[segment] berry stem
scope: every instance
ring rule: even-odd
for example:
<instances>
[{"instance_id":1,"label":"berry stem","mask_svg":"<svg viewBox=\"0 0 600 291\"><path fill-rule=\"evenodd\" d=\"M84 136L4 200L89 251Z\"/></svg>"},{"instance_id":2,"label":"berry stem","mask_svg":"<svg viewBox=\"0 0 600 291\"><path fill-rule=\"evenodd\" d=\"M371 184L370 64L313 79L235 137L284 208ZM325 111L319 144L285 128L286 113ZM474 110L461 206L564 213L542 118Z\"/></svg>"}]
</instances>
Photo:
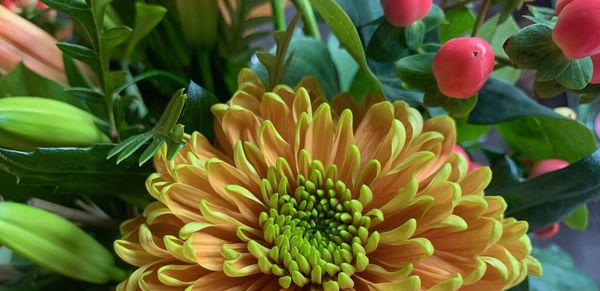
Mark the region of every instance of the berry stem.
<instances>
[{"instance_id":1,"label":"berry stem","mask_svg":"<svg viewBox=\"0 0 600 291\"><path fill-rule=\"evenodd\" d=\"M477 36L482 25L485 20L488 11L491 4L491 0L484 0L482 4L480 5L477 17L471 36L473 37Z\"/></svg>"}]
</instances>

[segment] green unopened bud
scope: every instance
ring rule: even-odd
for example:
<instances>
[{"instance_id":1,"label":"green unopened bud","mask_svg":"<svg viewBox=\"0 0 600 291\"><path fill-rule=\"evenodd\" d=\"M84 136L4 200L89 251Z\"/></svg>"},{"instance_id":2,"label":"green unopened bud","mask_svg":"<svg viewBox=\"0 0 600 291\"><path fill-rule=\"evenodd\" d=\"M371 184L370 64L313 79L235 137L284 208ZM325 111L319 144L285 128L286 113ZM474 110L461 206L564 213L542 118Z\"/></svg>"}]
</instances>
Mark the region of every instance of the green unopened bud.
<instances>
[{"instance_id":1,"label":"green unopened bud","mask_svg":"<svg viewBox=\"0 0 600 291\"><path fill-rule=\"evenodd\" d=\"M184 35L187 42L192 45L204 49L211 49L215 45L217 36L218 24L218 16L219 14L217 1L213 0L175 0L179 21Z\"/></svg>"},{"instance_id":2,"label":"green unopened bud","mask_svg":"<svg viewBox=\"0 0 600 291\"><path fill-rule=\"evenodd\" d=\"M89 282L101 284L113 280L122 280L125 275L123 271L115 266L114 258L108 250L81 229L62 217L38 208L22 204L10 202L0 202L0 243L17 253L42 266L68 277Z\"/></svg>"},{"instance_id":3,"label":"green unopened bud","mask_svg":"<svg viewBox=\"0 0 600 291\"><path fill-rule=\"evenodd\" d=\"M98 143L107 143L111 140L95 125L101 121L89 113L64 102L46 98L32 97L11 97L0 99L0 147L29 151L39 147L72 146L88 146Z\"/></svg>"}]
</instances>

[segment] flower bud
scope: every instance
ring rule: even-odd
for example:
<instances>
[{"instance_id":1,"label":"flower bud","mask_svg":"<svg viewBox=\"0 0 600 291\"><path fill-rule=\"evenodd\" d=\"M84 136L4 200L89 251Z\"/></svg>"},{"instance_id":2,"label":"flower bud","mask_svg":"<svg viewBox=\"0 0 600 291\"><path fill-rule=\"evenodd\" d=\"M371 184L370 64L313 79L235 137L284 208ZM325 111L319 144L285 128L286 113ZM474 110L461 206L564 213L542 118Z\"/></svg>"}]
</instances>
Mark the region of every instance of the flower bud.
<instances>
[{"instance_id":1,"label":"flower bud","mask_svg":"<svg viewBox=\"0 0 600 291\"><path fill-rule=\"evenodd\" d=\"M554 43L560 48L565 56L571 59L579 59L593 55L600 54L600 1L572 1L562 8L552 35Z\"/></svg>"},{"instance_id":2,"label":"flower bud","mask_svg":"<svg viewBox=\"0 0 600 291\"><path fill-rule=\"evenodd\" d=\"M560 224L558 223L554 223L553 225L543 230L536 232L536 235L541 238L550 238L556 235L560 230Z\"/></svg>"},{"instance_id":3,"label":"flower bud","mask_svg":"<svg viewBox=\"0 0 600 291\"><path fill-rule=\"evenodd\" d=\"M73 278L94 283L106 283L112 279L119 280L125 275L123 271L116 267L113 256L107 249L85 232L67 220L57 215L38 208L22 204L10 202L0 202L0 243L17 253L40 265L63 275Z\"/></svg>"},{"instance_id":4,"label":"flower bud","mask_svg":"<svg viewBox=\"0 0 600 291\"><path fill-rule=\"evenodd\" d=\"M388 22L395 26L402 27L408 26L412 23L425 17L430 11L432 4L432 0L381 0L381 4L383 8L384 15Z\"/></svg>"},{"instance_id":5,"label":"flower bud","mask_svg":"<svg viewBox=\"0 0 600 291\"><path fill-rule=\"evenodd\" d=\"M534 165L530 173L529 177L531 178L540 176L550 172L556 171L569 166L569 163L565 161L557 159L546 159L538 162Z\"/></svg>"},{"instance_id":6,"label":"flower bud","mask_svg":"<svg viewBox=\"0 0 600 291\"><path fill-rule=\"evenodd\" d=\"M438 52L433 61L433 72L437 81L438 87L442 93L449 97L463 99L469 98L477 93L483 86L494 69L495 58L493 49L488 42L481 38L475 37L462 37L453 39L444 44Z\"/></svg>"},{"instance_id":7,"label":"flower bud","mask_svg":"<svg viewBox=\"0 0 600 291\"><path fill-rule=\"evenodd\" d=\"M5 74L13 69L21 62L30 69L38 74L63 84L67 84L67 80L63 62L63 55L56 45L57 40L42 29L26 19L16 14L1 4L0 7L0 74ZM89 70L82 70L87 74ZM9 3L13 6L14 2Z\"/></svg>"},{"instance_id":8,"label":"flower bud","mask_svg":"<svg viewBox=\"0 0 600 291\"><path fill-rule=\"evenodd\" d=\"M106 143L111 141L96 125L100 120L91 114L64 102L51 99L35 97L10 97L0 99L0 146L20 150L33 150L37 147L70 146L88 146L98 143Z\"/></svg>"}]
</instances>

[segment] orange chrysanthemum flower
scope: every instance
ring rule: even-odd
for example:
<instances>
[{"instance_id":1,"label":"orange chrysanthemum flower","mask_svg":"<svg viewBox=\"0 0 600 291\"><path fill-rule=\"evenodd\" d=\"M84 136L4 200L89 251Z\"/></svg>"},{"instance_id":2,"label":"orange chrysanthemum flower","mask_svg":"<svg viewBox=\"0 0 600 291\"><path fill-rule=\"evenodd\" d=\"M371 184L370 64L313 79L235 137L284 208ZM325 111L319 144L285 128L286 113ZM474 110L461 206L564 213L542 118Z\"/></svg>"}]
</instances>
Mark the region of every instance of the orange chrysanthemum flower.
<instances>
[{"instance_id":1,"label":"orange chrysanthemum flower","mask_svg":"<svg viewBox=\"0 0 600 291\"><path fill-rule=\"evenodd\" d=\"M149 205L141 216L122 224L122 239L115 242L115 249L122 259L139 268L119 286L120 290L392 290L502 290L518 284L529 274L541 274L540 265L530 254L531 246L527 234L528 223L503 216L506 205L501 197L484 195L483 191L492 177L489 168L483 167L468 173L465 158L451 152L455 143L455 124L447 115L424 120L419 112L402 102L377 102L376 96L370 96L360 108L345 95L338 96L329 106L314 79L307 78L294 90L286 86L279 86L267 93L257 76L245 70L239 76L239 89L228 104L214 105L217 147L197 132L189 136L186 145L173 160L167 161L165 148L154 160L158 173L148 178L147 189L157 201Z\"/></svg>"}]
</instances>

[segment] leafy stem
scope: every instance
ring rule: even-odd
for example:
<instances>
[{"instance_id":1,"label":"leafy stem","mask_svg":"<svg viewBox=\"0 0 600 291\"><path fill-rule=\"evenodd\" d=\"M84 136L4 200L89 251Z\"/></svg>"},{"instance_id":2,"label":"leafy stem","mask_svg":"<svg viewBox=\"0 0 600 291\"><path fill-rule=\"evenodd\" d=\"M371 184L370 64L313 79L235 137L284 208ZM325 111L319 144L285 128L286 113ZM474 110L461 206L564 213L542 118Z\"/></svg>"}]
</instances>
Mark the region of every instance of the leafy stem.
<instances>
[{"instance_id":1,"label":"leafy stem","mask_svg":"<svg viewBox=\"0 0 600 291\"><path fill-rule=\"evenodd\" d=\"M484 22L487 15L487 13L491 5L491 0L484 0L482 4L480 5L479 10L477 15L477 19L474 26L471 36L474 37L478 35L480 29Z\"/></svg>"},{"instance_id":2,"label":"leafy stem","mask_svg":"<svg viewBox=\"0 0 600 291\"><path fill-rule=\"evenodd\" d=\"M294 4L295 4L298 10L303 10L303 14L304 30L307 35L311 36L316 39L320 41L321 37L319 29L314 12L310 3L309 0L294 0Z\"/></svg>"},{"instance_id":3,"label":"leafy stem","mask_svg":"<svg viewBox=\"0 0 600 291\"><path fill-rule=\"evenodd\" d=\"M286 29L285 3L285 0L271 0L271 4L274 18L275 30L276 31L285 31Z\"/></svg>"}]
</instances>

